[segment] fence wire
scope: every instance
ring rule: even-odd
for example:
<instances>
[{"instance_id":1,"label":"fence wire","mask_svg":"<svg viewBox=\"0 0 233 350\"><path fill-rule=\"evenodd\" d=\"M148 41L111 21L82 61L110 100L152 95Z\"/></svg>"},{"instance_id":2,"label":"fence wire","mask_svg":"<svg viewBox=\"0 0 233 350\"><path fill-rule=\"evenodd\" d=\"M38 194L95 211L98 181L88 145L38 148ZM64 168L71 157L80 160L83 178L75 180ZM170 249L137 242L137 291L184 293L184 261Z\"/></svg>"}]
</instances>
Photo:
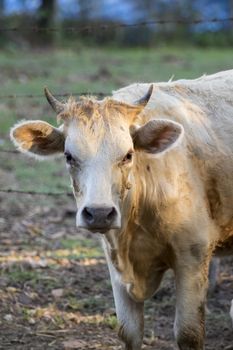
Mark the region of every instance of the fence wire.
<instances>
[{"instance_id":1,"label":"fence wire","mask_svg":"<svg viewBox=\"0 0 233 350\"><path fill-rule=\"evenodd\" d=\"M72 193L68 192L57 192L59 193L53 192L42 192L30 190L26 191L26 190L6 189L0 189L0 193L17 194L35 195L44 196L49 196L58 197L63 196L72 197L73 195Z\"/></svg>"},{"instance_id":2,"label":"fence wire","mask_svg":"<svg viewBox=\"0 0 233 350\"><path fill-rule=\"evenodd\" d=\"M201 24L230 22L233 21L233 17L226 17L224 18L196 19L191 20L189 19L164 20L162 19L158 20L158 19L133 23L121 23L113 24L115 23L103 24L96 24L74 27L59 28L57 27L22 27L0 28L0 32L17 32L21 31L40 32L58 32L63 31L72 33L85 32L90 32L98 30L102 30L126 28L139 27L157 25L177 24L178 25L187 24L196 25ZM0 189L0 193L11 194L19 194L28 195L45 196L58 197L62 196L73 197L72 193L66 192L46 192L19 190L9 188L7 189ZM109 95L105 92L81 92L77 93L69 93L55 94L56 97L65 97L74 96L93 95L103 97ZM30 98L41 98L45 96L42 94L10 94L8 95L0 95L0 99ZM1 149L0 153L11 154L16 154L20 153L18 150Z\"/></svg>"},{"instance_id":3,"label":"fence wire","mask_svg":"<svg viewBox=\"0 0 233 350\"><path fill-rule=\"evenodd\" d=\"M52 94L56 97L67 97L74 96L78 97L83 96L93 96L104 97L109 95L108 93L104 92L81 92L77 93L68 93L56 94ZM8 99L25 98L43 98L46 96L43 94L11 94L7 95L0 95L0 99Z\"/></svg>"},{"instance_id":4,"label":"fence wire","mask_svg":"<svg viewBox=\"0 0 233 350\"><path fill-rule=\"evenodd\" d=\"M0 193L10 194L14 194L33 195L44 196L57 197L64 196L71 197L73 196L72 193L66 192L42 192L30 190L20 190L8 188L6 189L0 189ZM22 153L16 150L12 150L2 149L1 148L0 153L11 154L20 154Z\"/></svg>"},{"instance_id":5,"label":"fence wire","mask_svg":"<svg viewBox=\"0 0 233 350\"><path fill-rule=\"evenodd\" d=\"M98 30L104 31L110 29L127 28L148 26L155 25L160 25L175 24L179 25L186 24L197 25L199 24L218 23L233 21L233 17L217 18L216 16L215 18L203 19L173 19L169 20L163 19L157 19L132 23L109 23L95 24L85 25L74 27L64 27L66 28L58 27L40 27L36 26L30 27L13 27L3 28L5 27L0 28L0 32L13 32L28 31L37 33L40 32L71 32L69 33L87 32L85 33L92 32Z\"/></svg>"}]
</instances>

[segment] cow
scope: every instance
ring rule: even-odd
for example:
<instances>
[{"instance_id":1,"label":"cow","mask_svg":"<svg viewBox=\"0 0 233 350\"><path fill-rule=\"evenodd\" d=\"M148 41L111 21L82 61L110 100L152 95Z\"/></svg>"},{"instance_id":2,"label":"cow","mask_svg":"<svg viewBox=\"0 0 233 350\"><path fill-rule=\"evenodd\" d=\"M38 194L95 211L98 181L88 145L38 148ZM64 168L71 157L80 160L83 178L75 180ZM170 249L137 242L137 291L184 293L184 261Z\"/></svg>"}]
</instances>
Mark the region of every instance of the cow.
<instances>
[{"instance_id":1,"label":"cow","mask_svg":"<svg viewBox=\"0 0 233 350\"><path fill-rule=\"evenodd\" d=\"M176 287L176 310L174 326L174 334L180 350L204 350L205 306L209 264L213 254L220 255L233 254L233 69L193 80L182 80L150 84L146 83L133 84L114 92L112 96L99 101L93 97L82 97L78 102L71 98L65 103L60 102L45 88L45 95L62 125L57 128L44 121L36 120L22 121L11 129L11 138L18 149L29 156L44 159L64 153L77 205L76 226L101 236L110 274L119 326L119 335L128 350L141 350L143 338L143 302L154 295L159 286L165 272L171 268L174 272Z\"/></svg>"}]
</instances>

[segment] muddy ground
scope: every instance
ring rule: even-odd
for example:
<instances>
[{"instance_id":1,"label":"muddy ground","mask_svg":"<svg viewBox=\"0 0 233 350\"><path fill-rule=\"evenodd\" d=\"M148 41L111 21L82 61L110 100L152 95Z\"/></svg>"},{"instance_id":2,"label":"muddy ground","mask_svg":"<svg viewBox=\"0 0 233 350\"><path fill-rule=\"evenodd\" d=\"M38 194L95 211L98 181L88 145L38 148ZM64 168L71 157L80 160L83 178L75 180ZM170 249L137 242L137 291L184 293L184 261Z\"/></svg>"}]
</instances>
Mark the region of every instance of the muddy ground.
<instances>
[{"instance_id":1,"label":"muddy ground","mask_svg":"<svg viewBox=\"0 0 233 350\"><path fill-rule=\"evenodd\" d=\"M73 199L64 197L52 198L45 198L37 196L24 196L17 194L0 194L0 261L1 267L0 290L0 349L6 350L59 349L89 349L114 350L121 349L121 345L117 338L115 311L107 267L97 238L89 234L78 233L75 228L75 205ZM233 259L223 259L221 263L220 279L218 287L208 301L206 350L233 350L233 334L229 314L230 301L233 297ZM145 332L144 349L176 350L173 335L173 325L175 306L174 280L171 273L168 273L157 295L146 303L145 312ZM1 171L0 182L6 187L16 181L13 175L6 171Z\"/></svg>"}]
</instances>

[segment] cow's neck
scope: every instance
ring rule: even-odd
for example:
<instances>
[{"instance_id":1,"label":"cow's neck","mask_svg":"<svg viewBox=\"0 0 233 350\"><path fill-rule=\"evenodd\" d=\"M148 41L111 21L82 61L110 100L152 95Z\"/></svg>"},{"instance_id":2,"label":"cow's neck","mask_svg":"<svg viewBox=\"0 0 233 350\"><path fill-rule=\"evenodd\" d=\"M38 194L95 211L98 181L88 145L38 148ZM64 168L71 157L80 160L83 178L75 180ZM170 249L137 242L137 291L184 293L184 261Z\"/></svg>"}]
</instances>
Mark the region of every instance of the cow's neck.
<instances>
[{"instance_id":1,"label":"cow's neck","mask_svg":"<svg viewBox=\"0 0 233 350\"><path fill-rule=\"evenodd\" d=\"M130 216L132 220L145 228L149 231L153 231L158 230L158 225L160 221L166 221L166 214L169 210L179 199L184 189L184 182L187 175L187 158L179 151L173 151L158 158L154 159L143 153L139 153L134 169L133 178L134 178L132 188L133 194L131 197L131 205L136 207L135 216Z\"/></svg>"},{"instance_id":2,"label":"cow's neck","mask_svg":"<svg viewBox=\"0 0 233 350\"><path fill-rule=\"evenodd\" d=\"M185 179L184 170L182 166L177 166L180 161L183 164L184 159L168 157L164 161L162 158L155 161L152 161L141 153L137 158L131 180L132 187L127 196L124 207L122 211L124 225L120 232L112 232L108 237L110 255L113 263L117 269L122 275L122 279L129 287L133 296L139 300L148 297L154 293L157 281L160 279L160 275L169 267L169 259L172 258L172 254L168 247L169 229L173 220L175 213L176 204L182 194L180 188L180 182Z\"/></svg>"}]
</instances>

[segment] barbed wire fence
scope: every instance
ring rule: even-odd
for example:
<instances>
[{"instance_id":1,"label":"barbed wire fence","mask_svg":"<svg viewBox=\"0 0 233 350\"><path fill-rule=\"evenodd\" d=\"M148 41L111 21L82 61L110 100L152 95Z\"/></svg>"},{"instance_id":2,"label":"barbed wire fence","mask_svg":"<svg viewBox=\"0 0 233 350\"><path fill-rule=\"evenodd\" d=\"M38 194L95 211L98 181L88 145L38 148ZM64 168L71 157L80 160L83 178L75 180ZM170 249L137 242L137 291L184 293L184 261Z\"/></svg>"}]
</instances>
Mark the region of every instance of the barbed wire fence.
<instances>
[{"instance_id":1,"label":"barbed wire fence","mask_svg":"<svg viewBox=\"0 0 233 350\"><path fill-rule=\"evenodd\" d=\"M33 195L46 196L58 197L63 196L72 197L72 193L68 192L57 192L59 193L53 192L43 192L28 190L19 190L8 188L10 189L0 189L0 193L15 194Z\"/></svg>"},{"instance_id":2,"label":"barbed wire fence","mask_svg":"<svg viewBox=\"0 0 233 350\"><path fill-rule=\"evenodd\" d=\"M92 96L104 97L110 95L106 92L84 92L74 93L70 92L72 93L52 94L56 97L66 97L75 96L73 97L87 96L91 95ZM26 98L26 99L33 98L43 98L46 96L43 94L10 94L6 95L0 95L0 99L9 99Z\"/></svg>"},{"instance_id":3,"label":"barbed wire fence","mask_svg":"<svg viewBox=\"0 0 233 350\"><path fill-rule=\"evenodd\" d=\"M153 20L143 21L132 23L108 23L84 25L75 27L66 27L61 29L60 27L39 27L35 26L31 27L7 27L9 28L0 27L0 32L10 32L29 31L37 33L40 32L61 32L59 31L68 32L72 32L76 33L81 32L91 32L96 30L100 30L117 29L124 28L139 27L155 25L180 24L189 24L193 25L213 23L221 23L231 21L233 21L233 17L227 17L221 18L213 17L215 18L203 19L173 19L169 20L163 19L157 19Z\"/></svg>"},{"instance_id":4,"label":"barbed wire fence","mask_svg":"<svg viewBox=\"0 0 233 350\"><path fill-rule=\"evenodd\" d=\"M0 33L9 32L29 31L37 33L40 32L61 32L59 31L74 33L91 33L97 30L105 31L111 29L115 29L139 27L162 25L175 24L179 25L186 24L196 25L203 24L211 24L229 22L233 22L233 17L218 18L216 16L215 18L203 19L192 19L194 20L186 19L180 19L170 20L158 19L133 23L107 23L86 25L78 27L68 27L64 28L54 27L44 28L35 26L33 27L12 27L8 28L0 27ZM73 196L71 192L54 192L46 191L42 192L29 190L20 190L9 188L0 188L0 193L5 194L16 194L36 196L41 196L58 197L65 196L69 198ZM91 96L104 97L110 94L106 92L89 92L86 91L82 92L76 92L70 93L54 94L55 97L84 96L93 95ZM0 95L0 100L7 99L11 99L24 98L28 99L33 98L43 98L45 94L7 94L3 95ZM19 154L20 152L16 150L6 149L0 149L0 153L5 154Z\"/></svg>"}]
</instances>

